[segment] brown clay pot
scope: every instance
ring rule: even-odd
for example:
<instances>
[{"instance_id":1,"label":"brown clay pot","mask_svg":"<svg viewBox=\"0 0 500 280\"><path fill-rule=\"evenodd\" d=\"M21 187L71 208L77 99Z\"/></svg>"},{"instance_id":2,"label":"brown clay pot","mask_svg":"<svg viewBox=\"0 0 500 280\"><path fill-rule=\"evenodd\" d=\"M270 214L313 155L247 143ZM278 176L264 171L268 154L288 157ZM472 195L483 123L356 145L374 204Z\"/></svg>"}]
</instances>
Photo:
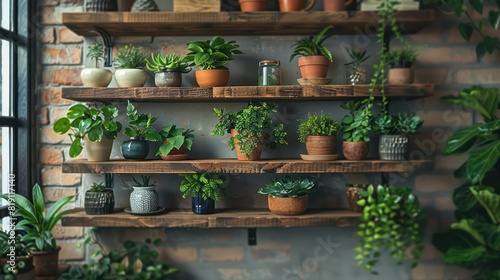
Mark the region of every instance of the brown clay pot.
<instances>
[{"instance_id":1,"label":"brown clay pot","mask_svg":"<svg viewBox=\"0 0 500 280\"><path fill-rule=\"evenodd\" d=\"M234 141L237 158L238 160L247 161L251 161L260 160L261 158L263 140L263 136L256 149L255 149L250 153L249 157L244 153L240 153L240 150L239 141L235 139ZM233 137L237 135L237 133L235 129L231 129L231 134Z\"/></svg>"},{"instance_id":2,"label":"brown clay pot","mask_svg":"<svg viewBox=\"0 0 500 280\"><path fill-rule=\"evenodd\" d=\"M352 0L323 0L324 2L324 10L327 11L341 11L346 10L347 6L351 4L354 1Z\"/></svg>"},{"instance_id":3,"label":"brown clay pot","mask_svg":"<svg viewBox=\"0 0 500 280\"><path fill-rule=\"evenodd\" d=\"M215 69L213 70L196 70L195 73L195 77L199 87L215 87L226 86L228 82L229 78L229 70L221 70Z\"/></svg>"},{"instance_id":4,"label":"brown clay pot","mask_svg":"<svg viewBox=\"0 0 500 280\"><path fill-rule=\"evenodd\" d=\"M363 208L357 204L357 200L358 201L362 198L361 193L362 191L366 189L368 185L364 184L346 184L346 194L348 202L349 209L352 211L357 212L362 212Z\"/></svg>"},{"instance_id":5,"label":"brown clay pot","mask_svg":"<svg viewBox=\"0 0 500 280\"><path fill-rule=\"evenodd\" d=\"M308 206L308 194L301 196L293 198L289 197L276 197L269 195L268 198L268 206L271 212L275 214L282 215L296 215L301 214L307 210Z\"/></svg>"},{"instance_id":6,"label":"brown clay pot","mask_svg":"<svg viewBox=\"0 0 500 280\"><path fill-rule=\"evenodd\" d=\"M35 274L37 277L46 276L54 276L58 274L58 266L60 247L55 250L51 251L32 251L33 259L33 263L35 267Z\"/></svg>"},{"instance_id":7,"label":"brown clay pot","mask_svg":"<svg viewBox=\"0 0 500 280\"><path fill-rule=\"evenodd\" d=\"M333 154L333 152L335 145L335 136L308 136L307 138L306 147L307 153L310 155L326 155Z\"/></svg>"},{"instance_id":8,"label":"brown clay pot","mask_svg":"<svg viewBox=\"0 0 500 280\"><path fill-rule=\"evenodd\" d=\"M163 160L170 161L175 161L184 160L188 158L189 156L190 155L186 153L186 148L182 146L181 147L180 149L174 148L172 149L168 155L164 155L160 154L160 158ZM164 139L164 141L162 142L167 143L168 141L168 139Z\"/></svg>"},{"instance_id":9,"label":"brown clay pot","mask_svg":"<svg viewBox=\"0 0 500 280\"><path fill-rule=\"evenodd\" d=\"M267 6L268 0L239 0L240 8L242 12L261 11L265 11Z\"/></svg>"},{"instance_id":10,"label":"brown clay pot","mask_svg":"<svg viewBox=\"0 0 500 280\"><path fill-rule=\"evenodd\" d=\"M347 160L361 160L366 158L368 154L369 148L369 142L345 142L344 140L342 149L344 155Z\"/></svg>"},{"instance_id":11,"label":"brown clay pot","mask_svg":"<svg viewBox=\"0 0 500 280\"><path fill-rule=\"evenodd\" d=\"M303 56L298 59L298 66L299 66L302 78L326 78L328 73L328 69L331 62L324 56L319 55L317 56Z\"/></svg>"},{"instance_id":12,"label":"brown clay pot","mask_svg":"<svg viewBox=\"0 0 500 280\"><path fill-rule=\"evenodd\" d=\"M314 5L315 4L315 0L310 0L308 5L306 7L306 0L279 0L279 7L281 12L305 11L307 11L311 9Z\"/></svg>"},{"instance_id":13,"label":"brown clay pot","mask_svg":"<svg viewBox=\"0 0 500 280\"><path fill-rule=\"evenodd\" d=\"M413 69L409 68L392 68L388 70L388 83L393 85L412 84L414 80L414 73Z\"/></svg>"}]
</instances>

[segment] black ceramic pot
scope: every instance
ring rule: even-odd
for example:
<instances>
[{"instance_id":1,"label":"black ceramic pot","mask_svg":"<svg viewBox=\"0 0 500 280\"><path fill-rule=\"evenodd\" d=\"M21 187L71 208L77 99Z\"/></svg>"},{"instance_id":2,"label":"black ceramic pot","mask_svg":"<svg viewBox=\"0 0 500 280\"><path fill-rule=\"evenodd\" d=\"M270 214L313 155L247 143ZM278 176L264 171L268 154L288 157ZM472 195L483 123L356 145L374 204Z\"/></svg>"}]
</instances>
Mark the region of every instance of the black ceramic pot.
<instances>
[{"instance_id":1,"label":"black ceramic pot","mask_svg":"<svg viewBox=\"0 0 500 280\"><path fill-rule=\"evenodd\" d=\"M215 200L211 199L204 200L201 193L197 193L196 195L192 197L192 209L193 213L198 214L211 214L215 213Z\"/></svg>"},{"instance_id":2,"label":"black ceramic pot","mask_svg":"<svg viewBox=\"0 0 500 280\"><path fill-rule=\"evenodd\" d=\"M140 160L144 159L148 156L149 150L149 145L147 141L143 140L132 139L122 143L121 148L122 154L125 159L136 160Z\"/></svg>"},{"instance_id":3,"label":"black ceramic pot","mask_svg":"<svg viewBox=\"0 0 500 280\"><path fill-rule=\"evenodd\" d=\"M379 156L381 160L408 160L409 154L409 139L407 135L381 135L379 139Z\"/></svg>"},{"instance_id":4,"label":"black ceramic pot","mask_svg":"<svg viewBox=\"0 0 500 280\"><path fill-rule=\"evenodd\" d=\"M86 0L85 2L85 6L86 12L100 12L113 11L117 11L117 0Z\"/></svg>"},{"instance_id":5,"label":"black ceramic pot","mask_svg":"<svg viewBox=\"0 0 500 280\"><path fill-rule=\"evenodd\" d=\"M108 214L113 213L115 202L114 198L114 194L112 190L108 190L104 192L93 192L87 191L85 194L85 199L84 203L86 214Z\"/></svg>"}]
</instances>

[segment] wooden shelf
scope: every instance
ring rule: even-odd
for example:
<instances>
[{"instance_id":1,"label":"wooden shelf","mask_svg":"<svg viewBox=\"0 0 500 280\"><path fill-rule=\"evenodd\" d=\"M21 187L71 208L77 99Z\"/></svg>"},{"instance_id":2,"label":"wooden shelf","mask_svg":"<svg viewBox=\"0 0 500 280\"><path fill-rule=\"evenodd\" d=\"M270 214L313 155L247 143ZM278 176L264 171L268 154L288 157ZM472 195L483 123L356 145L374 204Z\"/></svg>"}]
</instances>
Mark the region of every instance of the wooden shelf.
<instances>
[{"instance_id":1,"label":"wooden shelf","mask_svg":"<svg viewBox=\"0 0 500 280\"><path fill-rule=\"evenodd\" d=\"M311 12L281 12L268 11L264 12L187 12L183 13L177 12L111 12L89 13L63 13L62 18L63 24L77 34L84 36L93 36L98 35L91 31L97 28L103 30L112 36L194 36L198 35L207 36L218 35L222 36L235 35L305 35L316 34L324 27L330 24L334 26L331 32L335 34L357 34L366 30L367 26L373 26L373 31L377 23L377 13L368 11L340 12L315 11ZM435 12L431 10L421 10L419 11L400 11L397 16L397 20L401 27L401 33L415 33L431 23L435 20Z\"/></svg>"},{"instance_id":2,"label":"wooden shelf","mask_svg":"<svg viewBox=\"0 0 500 280\"><path fill-rule=\"evenodd\" d=\"M297 85L285 85L281 86L235 86L208 88L189 87L167 88L148 87L132 88L100 88L66 87L62 89L62 94L63 98L79 101L103 101L108 102L115 101L128 100L150 102L168 101L171 102L208 102L206 101L217 102L246 101L257 100L263 101L268 100L273 101L350 100L358 98L366 98L369 94L370 85L358 85L354 86L348 85L304 86ZM411 99L427 97L432 95L434 91L434 85L430 84L412 84L410 85L389 85L385 87L387 97L391 99ZM374 92L374 96L380 97L380 93L378 90Z\"/></svg>"},{"instance_id":3,"label":"wooden shelf","mask_svg":"<svg viewBox=\"0 0 500 280\"><path fill-rule=\"evenodd\" d=\"M299 173L334 173L357 172L410 172L427 167L432 162L428 160L402 161L367 160L355 161L344 160L326 161L306 161L299 159L282 159L251 161L239 161L235 159L199 159L197 160L173 161L153 160L137 161L117 160L113 160L105 162L90 162L86 160L73 160L63 163L62 167L63 173L109 173L122 174L129 173L133 174L148 173L163 173L167 174L188 173L232 173L241 174L282 173L286 174Z\"/></svg>"},{"instance_id":4,"label":"wooden shelf","mask_svg":"<svg viewBox=\"0 0 500 280\"><path fill-rule=\"evenodd\" d=\"M72 212L62 217L62 226L95 227L150 227L201 228L252 228L275 227L298 227L321 226L338 226L342 227L355 226L359 223L360 213L353 212L342 209L310 209L301 215L293 216L282 216L273 214L267 209L251 209L239 210L217 209L217 214L205 215L192 214L191 209L178 210L180 209L168 210L162 214L151 216L146 216L132 215L121 211L119 212L107 215L87 215L83 209L74 209Z\"/></svg>"}]
</instances>

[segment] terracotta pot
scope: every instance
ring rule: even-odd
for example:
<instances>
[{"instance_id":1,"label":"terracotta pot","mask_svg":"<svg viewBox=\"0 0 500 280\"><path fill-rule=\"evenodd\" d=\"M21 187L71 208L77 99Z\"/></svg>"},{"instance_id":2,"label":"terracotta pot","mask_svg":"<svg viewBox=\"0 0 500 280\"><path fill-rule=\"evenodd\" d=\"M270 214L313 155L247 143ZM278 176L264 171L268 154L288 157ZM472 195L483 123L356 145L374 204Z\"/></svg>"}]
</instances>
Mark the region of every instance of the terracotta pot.
<instances>
[{"instance_id":1,"label":"terracotta pot","mask_svg":"<svg viewBox=\"0 0 500 280\"><path fill-rule=\"evenodd\" d=\"M82 80L83 85L86 87L107 87L110 83L112 79L112 73L110 70L98 68L86 68L81 71L81 72L80 76Z\"/></svg>"},{"instance_id":2,"label":"terracotta pot","mask_svg":"<svg viewBox=\"0 0 500 280\"><path fill-rule=\"evenodd\" d=\"M388 83L393 85L412 84L414 80L414 73L413 69L409 68L392 68L388 70Z\"/></svg>"},{"instance_id":3,"label":"terracotta pot","mask_svg":"<svg viewBox=\"0 0 500 280\"><path fill-rule=\"evenodd\" d=\"M301 214L307 210L308 206L308 194L301 196L293 198L287 197L276 197L269 195L268 198L268 206L270 211L275 214L282 215L297 215Z\"/></svg>"},{"instance_id":4,"label":"terracotta pot","mask_svg":"<svg viewBox=\"0 0 500 280\"><path fill-rule=\"evenodd\" d=\"M335 136L308 136L307 138L306 147L307 153L310 155L324 155L333 154L334 149L335 145Z\"/></svg>"},{"instance_id":5,"label":"terracotta pot","mask_svg":"<svg viewBox=\"0 0 500 280\"><path fill-rule=\"evenodd\" d=\"M58 266L60 247L55 250L51 251L32 251L31 253L33 256L33 263L35 267L35 274L37 277L46 276L54 276L58 274Z\"/></svg>"},{"instance_id":6,"label":"terracotta pot","mask_svg":"<svg viewBox=\"0 0 500 280\"><path fill-rule=\"evenodd\" d=\"M87 136L85 136L84 139L84 145L85 151L88 161L109 161L109 160L111 153L113 144L113 140L108 139L104 137L103 138L100 142L93 142L89 140Z\"/></svg>"},{"instance_id":7,"label":"terracotta pot","mask_svg":"<svg viewBox=\"0 0 500 280\"><path fill-rule=\"evenodd\" d=\"M407 135L381 135L379 138L379 156L381 160L408 160L409 156L409 139Z\"/></svg>"},{"instance_id":8,"label":"terracotta pot","mask_svg":"<svg viewBox=\"0 0 500 280\"><path fill-rule=\"evenodd\" d=\"M184 160L188 158L189 156L190 155L186 153L186 148L182 146L181 147L180 149L173 148L168 155L164 155L160 154L160 158L163 160L171 161L175 161ZM164 139L164 141L162 142L167 143L168 141L168 139Z\"/></svg>"},{"instance_id":9,"label":"terracotta pot","mask_svg":"<svg viewBox=\"0 0 500 280\"><path fill-rule=\"evenodd\" d=\"M368 154L369 148L369 142L345 142L344 140L342 149L344 155L347 160L361 160L366 158Z\"/></svg>"},{"instance_id":10,"label":"terracotta pot","mask_svg":"<svg viewBox=\"0 0 500 280\"><path fill-rule=\"evenodd\" d=\"M115 80L117 84L118 87L123 87L127 88L132 87L143 87L147 79L147 73L142 69L119 69L115 71Z\"/></svg>"},{"instance_id":11,"label":"terracotta pot","mask_svg":"<svg viewBox=\"0 0 500 280\"><path fill-rule=\"evenodd\" d=\"M86 214L92 214L96 215L107 214L113 213L115 203L113 190L107 190L103 192L94 192L86 191L85 195L84 206Z\"/></svg>"},{"instance_id":12,"label":"terracotta pot","mask_svg":"<svg viewBox=\"0 0 500 280\"><path fill-rule=\"evenodd\" d=\"M242 12L261 11L265 11L267 6L268 0L239 0L240 8Z\"/></svg>"},{"instance_id":13,"label":"terracotta pot","mask_svg":"<svg viewBox=\"0 0 500 280\"><path fill-rule=\"evenodd\" d=\"M308 5L306 7L306 0L279 0L279 5L281 13L282 12L305 11L307 11L311 9L314 5L315 4L315 0L310 0Z\"/></svg>"},{"instance_id":14,"label":"terracotta pot","mask_svg":"<svg viewBox=\"0 0 500 280\"><path fill-rule=\"evenodd\" d=\"M348 6L354 1L352 0L323 0L324 2L324 10L327 11L341 11L346 10L347 6Z\"/></svg>"},{"instance_id":15,"label":"terracotta pot","mask_svg":"<svg viewBox=\"0 0 500 280\"><path fill-rule=\"evenodd\" d=\"M328 73L328 69L331 63L326 57L318 55L319 56L303 56L298 59L298 66L299 66L302 78L326 78Z\"/></svg>"},{"instance_id":16,"label":"terracotta pot","mask_svg":"<svg viewBox=\"0 0 500 280\"><path fill-rule=\"evenodd\" d=\"M349 209L352 211L357 212L362 212L363 208L357 204L357 200L358 201L362 198L361 193L362 191L366 189L368 185L364 184L346 184L346 194L348 202Z\"/></svg>"},{"instance_id":17,"label":"terracotta pot","mask_svg":"<svg viewBox=\"0 0 500 280\"><path fill-rule=\"evenodd\" d=\"M217 87L226 86L229 80L229 70L196 70L195 72L195 76L197 83L200 87Z\"/></svg>"},{"instance_id":18,"label":"terracotta pot","mask_svg":"<svg viewBox=\"0 0 500 280\"><path fill-rule=\"evenodd\" d=\"M235 147L236 152L238 160L247 161L247 160L251 161L260 160L261 158L263 140L263 136L256 149L255 149L250 153L249 157L244 153L240 153L240 150L239 141L235 139L234 141ZM237 134L237 133L235 129L231 129L231 134L234 138Z\"/></svg>"}]
</instances>

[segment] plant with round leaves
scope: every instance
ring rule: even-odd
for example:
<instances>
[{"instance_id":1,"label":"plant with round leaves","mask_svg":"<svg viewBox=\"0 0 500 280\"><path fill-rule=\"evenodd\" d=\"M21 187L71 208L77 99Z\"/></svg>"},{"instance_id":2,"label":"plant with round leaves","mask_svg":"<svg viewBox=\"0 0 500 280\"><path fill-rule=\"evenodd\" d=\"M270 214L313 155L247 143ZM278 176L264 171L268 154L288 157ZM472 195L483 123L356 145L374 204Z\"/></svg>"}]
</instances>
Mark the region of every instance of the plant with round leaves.
<instances>
[{"instance_id":1,"label":"plant with round leaves","mask_svg":"<svg viewBox=\"0 0 500 280\"><path fill-rule=\"evenodd\" d=\"M165 55L159 54L155 55L151 53L151 60L146 59L146 68L150 71L156 73L168 71L184 73L188 73L192 70L189 62L183 62L184 58L182 58L178 55L174 53Z\"/></svg>"},{"instance_id":2,"label":"plant with round leaves","mask_svg":"<svg viewBox=\"0 0 500 280\"><path fill-rule=\"evenodd\" d=\"M139 114L137 108L129 101L127 101L126 113L129 119L128 126L125 128L123 133L131 138L136 139L144 139L150 141L160 141L162 140L161 136L152 125L158 118L156 117L152 117L150 113L149 115L143 114Z\"/></svg>"},{"instance_id":3,"label":"plant with round leaves","mask_svg":"<svg viewBox=\"0 0 500 280\"><path fill-rule=\"evenodd\" d=\"M174 125L173 125L163 127L159 133L163 140L163 144L159 148L156 154L157 156L161 154L161 155L165 156L169 154L174 148L179 149L183 147L190 151L192 146L194 135L194 130L188 129L178 128Z\"/></svg>"},{"instance_id":4,"label":"plant with round leaves","mask_svg":"<svg viewBox=\"0 0 500 280\"><path fill-rule=\"evenodd\" d=\"M359 244L356 248L358 264L363 266L373 274L379 274L374 268L379 262L379 259L386 250L392 258L396 260L398 265L402 265L406 259L410 261L412 268L416 267L421 256L424 246L424 230L423 226L425 216L420 206L417 198L413 193L412 189L407 187L398 187L386 185L379 185L377 186L369 185L367 189L361 192L362 199L358 201L358 205L363 207L358 233L359 239ZM411 250L410 256L406 253Z\"/></svg>"},{"instance_id":5,"label":"plant with round leaves","mask_svg":"<svg viewBox=\"0 0 500 280\"><path fill-rule=\"evenodd\" d=\"M60 135L68 133L72 143L69 152L70 157L76 157L83 151L83 142L82 140L86 135L91 142L99 142L104 138L111 140L115 139L122 128L122 124L118 121L113 120L118 116L118 107L111 105L106 105L99 109L99 108L88 107L82 104L77 104L70 107L65 117L59 119L53 124L53 131Z\"/></svg>"},{"instance_id":6,"label":"plant with round leaves","mask_svg":"<svg viewBox=\"0 0 500 280\"><path fill-rule=\"evenodd\" d=\"M141 47L136 47L132 45L126 45L119 49L117 55L113 60L113 64L116 69L142 69L146 64L146 55L141 52L140 53Z\"/></svg>"},{"instance_id":7,"label":"plant with round leaves","mask_svg":"<svg viewBox=\"0 0 500 280\"><path fill-rule=\"evenodd\" d=\"M99 68L99 62L104 59L104 45L96 42L95 42L88 46L88 48L87 57L91 59L93 61L95 61L95 68Z\"/></svg>"},{"instance_id":8,"label":"plant with round leaves","mask_svg":"<svg viewBox=\"0 0 500 280\"><path fill-rule=\"evenodd\" d=\"M185 179L181 183L180 190L184 199L191 195L191 196L195 197L197 193L201 193L203 200L211 199L215 201L219 201L226 193L225 185L226 181L225 177L220 174L210 173L196 173L194 174L178 174Z\"/></svg>"},{"instance_id":9,"label":"plant with round leaves","mask_svg":"<svg viewBox=\"0 0 500 280\"><path fill-rule=\"evenodd\" d=\"M239 45L233 40L226 42L225 39L219 36L214 36L211 40L201 41L192 41L187 44L188 45L187 49L190 51L183 60L183 62L192 62L202 70L209 70L216 69L227 70L229 69L225 66L226 62L231 61L236 59L234 55L243 54L239 49Z\"/></svg>"},{"instance_id":10,"label":"plant with round leaves","mask_svg":"<svg viewBox=\"0 0 500 280\"><path fill-rule=\"evenodd\" d=\"M353 100L349 102L345 102L340 106L344 109L349 110L350 114L345 116L342 120L342 124L343 140L349 142L366 142L370 141L369 132L372 126L372 116L371 112L366 105L363 105L363 101L354 102Z\"/></svg>"},{"instance_id":11,"label":"plant with round leaves","mask_svg":"<svg viewBox=\"0 0 500 280\"><path fill-rule=\"evenodd\" d=\"M332 116L328 114L328 115L322 112L320 115L316 114L313 115L309 113L307 115L307 119L298 119L299 123L298 130L299 135L298 140L303 143L307 143L307 136L331 136L336 135L340 132L341 127L340 123L334 120Z\"/></svg>"},{"instance_id":12,"label":"plant with round leaves","mask_svg":"<svg viewBox=\"0 0 500 280\"><path fill-rule=\"evenodd\" d=\"M290 63L297 56L308 56L321 55L327 58L330 62L334 61L332 55L329 49L325 46L323 44L325 40L332 36L332 34L327 35L326 33L334 26L330 25L322 29L318 34L304 38L292 45L294 47L294 51L290 57Z\"/></svg>"},{"instance_id":13,"label":"plant with round leaves","mask_svg":"<svg viewBox=\"0 0 500 280\"><path fill-rule=\"evenodd\" d=\"M276 197L289 197L293 198L305 195L310 193L316 190L316 186L314 182L308 179L302 179L297 177L286 176L282 178L277 178L258 190L258 194L270 195Z\"/></svg>"}]
</instances>

